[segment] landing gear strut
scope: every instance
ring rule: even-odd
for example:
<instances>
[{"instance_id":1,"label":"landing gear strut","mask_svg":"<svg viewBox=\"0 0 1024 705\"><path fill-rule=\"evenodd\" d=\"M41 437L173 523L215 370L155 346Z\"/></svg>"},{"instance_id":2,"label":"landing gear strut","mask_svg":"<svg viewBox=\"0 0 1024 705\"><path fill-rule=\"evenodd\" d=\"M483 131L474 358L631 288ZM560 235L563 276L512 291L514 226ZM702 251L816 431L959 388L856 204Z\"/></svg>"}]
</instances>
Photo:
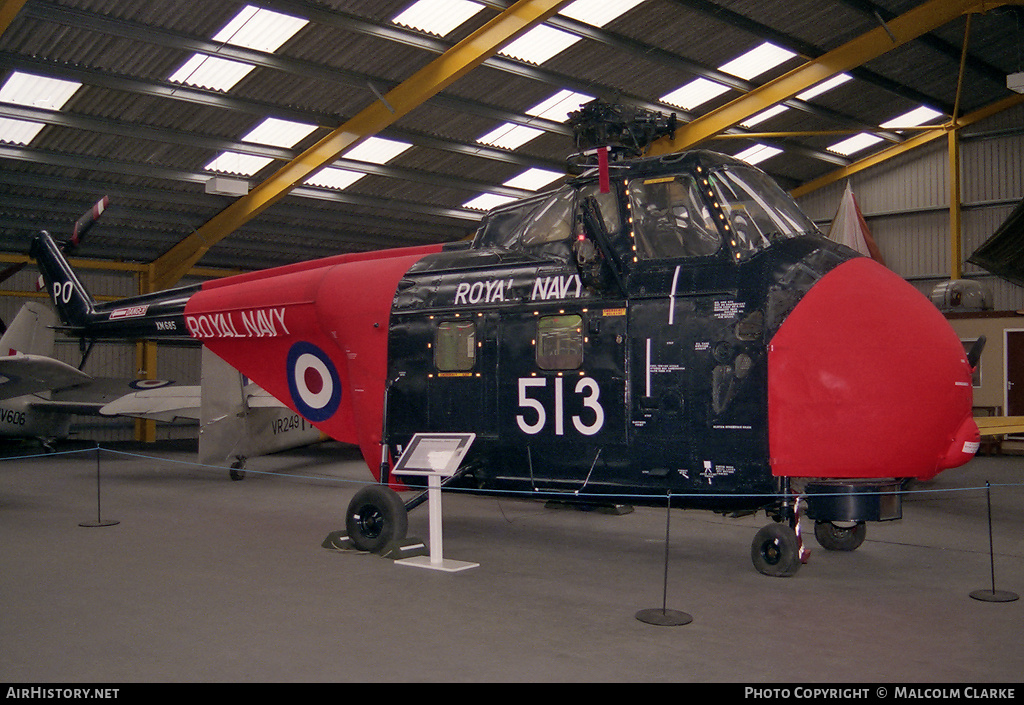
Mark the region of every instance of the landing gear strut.
<instances>
[{"instance_id":1,"label":"landing gear strut","mask_svg":"<svg viewBox=\"0 0 1024 705\"><path fill-rule=\"evenodd\" d=\"M760 573L774 577L791 577L798 571L803 562L804 556L802 541L798 533L799 521L799 498L783 499L775 517L775 523L767 525L757 532L751 546L751 558L755 567ZM792 497L789 479L784 479L780 491L783 497Z\"/></svg>"}]
</instances>

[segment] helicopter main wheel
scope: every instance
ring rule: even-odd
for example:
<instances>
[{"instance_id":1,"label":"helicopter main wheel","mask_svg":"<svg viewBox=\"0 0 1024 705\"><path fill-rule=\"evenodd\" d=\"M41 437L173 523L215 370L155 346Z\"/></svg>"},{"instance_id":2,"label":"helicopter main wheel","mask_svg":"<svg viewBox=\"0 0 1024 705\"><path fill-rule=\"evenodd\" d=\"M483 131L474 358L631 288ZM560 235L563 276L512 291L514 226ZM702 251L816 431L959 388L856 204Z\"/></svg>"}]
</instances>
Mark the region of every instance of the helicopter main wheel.
<instances>
[{"instance_id":1,"label":"helicopter main wheel","mask_svg":"<svg viewBox=\"0 0 1024 705\"><path fill-rule=\"evenodd\" d=\"M233 462L229 470L229 476L232 481L242 481L245 477L244 467L246 462L244 458L240 458Z\"/></svg>"},{"instance_id":2,"label":"helicopter main wheel","mask_svg":"<svg viewBox=\"0 0 1024 705\"><path fill-rule=\"evenodd\" d=\"M405 538L408 526L407 512L404 503L395 491L380 485L370 485L358 491L351 500L346 513L346 529L353 546L359 550L380 553L392 542Z\"/></svg>"},{"instance_id":3,"label":"helicopter main wheel","mask_svg":"<svg viewBox=\"0 0 1024 705\"><path fill-rule=\"evenodd\" d=\"M789 577L795 574L801 565L798 539L793 528L784 523L774 523L764 527L757 532L751 546L751 558L756 569L763 574L775 577Z\"/></svg>"},{"instance_id":4,"label":"helicopter main wheel","mask_svg":"<svg viewBox=\"0 0 1024 705\"><path fill-rule=\"evenodd\" d=\"M863 543L866 533L866 526L864 522L856 522L849 526L844 526L828 521L815 521L815 536L819 544L827 550L836 551L852 551L856 549Z\"/></svg>"}]
</instances>

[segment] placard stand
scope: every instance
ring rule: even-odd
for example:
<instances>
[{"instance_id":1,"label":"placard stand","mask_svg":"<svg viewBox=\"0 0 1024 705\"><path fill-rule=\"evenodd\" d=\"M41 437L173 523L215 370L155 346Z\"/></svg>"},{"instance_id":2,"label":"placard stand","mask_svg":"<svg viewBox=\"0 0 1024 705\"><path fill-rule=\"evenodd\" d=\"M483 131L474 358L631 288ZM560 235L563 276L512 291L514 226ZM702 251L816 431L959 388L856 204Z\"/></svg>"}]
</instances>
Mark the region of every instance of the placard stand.
<instances>
[{"instance_id":1,"label":"placard stand","mask_svg":"<svg viewBox=\"0 0 1024 705\"><path fill-rule=\"evenodd\" d=\"M396 475L415 475L426 476L428 482L429 554L394 560L395 564L432 569L447 572L456 572L477 567L478 563L444 559L443 552L441 490L441 479L454 475L476 434L416 434L392 471Z\"/></svg>"}]
</instances>

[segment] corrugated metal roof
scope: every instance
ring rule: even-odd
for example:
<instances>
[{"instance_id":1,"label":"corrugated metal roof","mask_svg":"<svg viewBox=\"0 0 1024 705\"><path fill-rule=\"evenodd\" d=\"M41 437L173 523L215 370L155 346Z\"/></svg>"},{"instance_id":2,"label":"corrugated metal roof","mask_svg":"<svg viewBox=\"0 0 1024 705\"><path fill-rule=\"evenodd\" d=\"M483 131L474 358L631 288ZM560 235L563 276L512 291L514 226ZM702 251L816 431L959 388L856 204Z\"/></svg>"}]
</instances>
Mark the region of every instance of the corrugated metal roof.
<instances>
[{"instance_id":1,"label":"corrugated metal roof","mask_svg":"<svg viewBox=\"0 0 1024 705\"><path fill-rule=\"evenodd\" d=\"M15 70L80 81L84 85L57 114L0 104L0 117L42 120L47 126L27 145L0 144L0 251L25 255L29 238L42 226L60 235L100 196L110 193L112 205L79 254L132 261L151 261L229 204L230 197L205 194L206 165L223 150L238 149L273 157L274 163L250 179L256 184L315 138L288 149L240 145L240 138L268 115L318 125L317 137L326 134L511 3L501 0L485 0L486 8L445 39L391 25L390 21L413 0L253 0L259 6L310 21L272 55L215 45L211 39L246 3L185 0L29 0L0 38L0 83ZM539 67L505 59L492 59L398 121L381 135L413 143L414 147L340 193L301 187L212 248L200 264L254 269L341 251L460 239L472 231L479 215L462 204L532 166L560 169L575 147L563 126L533 119L545 132L512 152L479 145L475 140L504 122L530 122L529 109L562 88L678 112L683 119L696 118L784 71L878 27L880 23L921 4L918 0L791 0L785 4L750 0L647 0L598 31L555 18L564 31L580 30L586 37ZM954 105L965 22L963 17L864 64L851 82L752 128L756 131L801 133L766 139L784 152L759 165L790 188L821 177L845 161L824 151L841 137L807 132L867 130L923 102L948 114ZM964 114L1008 96L1004 75L1022 70L1020 6L995 8L973 17L960 108ZM765 40L798 53L800 57L751 81L738 82L723 96L687 114L658 102L660 97L700 75L714 75L717 67ZM226 93L172 84L167 78L195 52L221 52L229 58L252 61L258 66ZM708 142L709 147L736 155L751 145L751 140L734 138Z\"/></svg>"}]
</instances>

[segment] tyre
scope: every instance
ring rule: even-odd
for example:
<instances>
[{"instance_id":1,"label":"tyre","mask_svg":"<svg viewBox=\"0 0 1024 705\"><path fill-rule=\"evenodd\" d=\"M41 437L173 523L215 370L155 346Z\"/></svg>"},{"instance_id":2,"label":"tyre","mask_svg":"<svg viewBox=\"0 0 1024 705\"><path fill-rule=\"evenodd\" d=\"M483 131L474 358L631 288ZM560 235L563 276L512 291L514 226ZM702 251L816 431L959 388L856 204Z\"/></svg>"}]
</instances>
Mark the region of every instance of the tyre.
<instances>
[{"instance_id":1,"label":"tyre","mask_svg":"<svg viewBox=\"0 0 1024 705\"><path fill-rule=\"evenodd\" d=\"M800 566L799 544L794 530L786 524L780 523L767 525L757 532L751 546L751 553L752 561L756 569L763 574L775 577L789 577L795 574Z\"/></svg>"},{"instance_id":2,"label":"tyre","mask_svg":"<svg viewBox=\"0 0 1024 705\"><path fill-rule=\"evenodd\" d=\"M857 522L848 528L828 521L815 521L815 538L824 549L834 551L852 551L856 549L863 543L866 533L866 526L864 522Z\"/></svg>"},{"instance_id":3,"label":"tyre","mask_svg":"<svg viewBox=\"0 0 1024 705\"><path fill-rule=\"evenodd\" d=\"M350 540L355 549L376 553L380 553L393 542L405 538L407 530L407 513L403 502L396 492L382 485L370 485L358 491L351 500L346 515L346 529Z\"/></svg>"}]
</instances>

